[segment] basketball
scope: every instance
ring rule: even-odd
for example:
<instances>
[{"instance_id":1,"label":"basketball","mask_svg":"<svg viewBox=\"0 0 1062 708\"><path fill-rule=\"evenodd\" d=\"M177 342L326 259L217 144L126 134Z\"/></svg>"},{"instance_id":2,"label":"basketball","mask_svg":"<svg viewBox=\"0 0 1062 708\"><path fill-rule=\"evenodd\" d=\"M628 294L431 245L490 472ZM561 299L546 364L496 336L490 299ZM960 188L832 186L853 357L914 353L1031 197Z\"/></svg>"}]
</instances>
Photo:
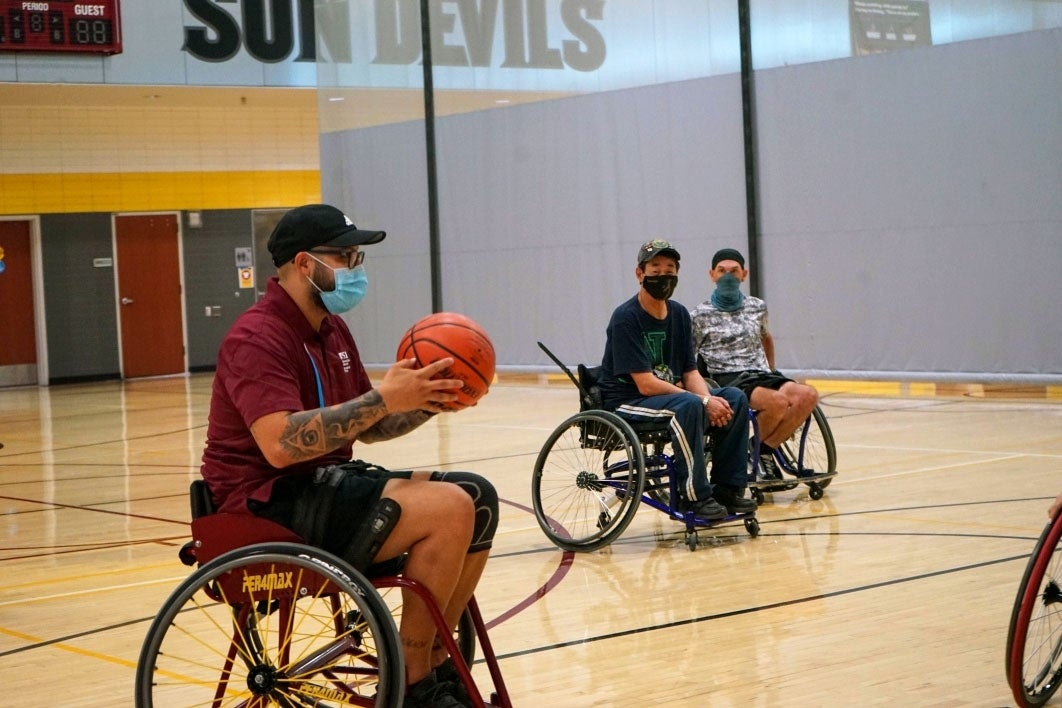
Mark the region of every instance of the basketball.
<instances>
[{"instance_id":1,"label":"basketball","mask_svg":"<svg viewBox=\"0 0 1062 708\"><path fill-rule=\"evenodd\" d=\"M464 384L457 392L459 402L470 405L478 401L487 391L494 378L495 370L495 352L489 336L474 320L457 313L443 312L429 315L419 320L410 327L400 341L397 353L397 360L416 358L418 368L450 356L454 361L453 366L439 374L436 378L451 378L463 380Z\"/></svg>"}]
</instances>

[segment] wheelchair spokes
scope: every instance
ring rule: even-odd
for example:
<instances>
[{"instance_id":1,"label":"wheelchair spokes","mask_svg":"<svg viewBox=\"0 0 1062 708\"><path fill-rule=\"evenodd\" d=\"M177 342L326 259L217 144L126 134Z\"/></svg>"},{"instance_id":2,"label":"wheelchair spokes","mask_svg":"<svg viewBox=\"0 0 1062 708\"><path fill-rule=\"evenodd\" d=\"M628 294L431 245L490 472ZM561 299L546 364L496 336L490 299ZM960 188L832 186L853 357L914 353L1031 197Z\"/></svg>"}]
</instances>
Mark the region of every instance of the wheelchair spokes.
<instances>
[{"instance_id":1,"label":"wheelchair spokes","mask_svg":"<svg viewBox=\"0 0 1062 708\"><path fill-rule=\"evenodd\" d=\"M1062 516L1057 516L1044 529L1030 557L1015 600L1007 640L1006 673L1014 696L1019 706L1040 706L1046 703L1062 684L1062 552Z\"/></svg>"},{"instance_id":2,"label":"wheelchair spokes","mask_svg":"<svg viewBox=\"0 0 1062 708\"><path fill-rule=\"evenodd\" d=\"M775 457L777 462L783 471L798 477L836 473L836 453L833 437L823 413L816 407L804 424L787 440L777 448ZM831 480L827 478L818 483L825 488Z\"/></svg>"},{"instance_id":3,"label":"wheelchair spokes","mask_svg":"<svg viewBox=\"0 0 1062 708\"><path fill-rule=\"evenodd\" d=\"M203 566L177 589L155 621L142 651L137 676L137 705L180 705L383 706L400 693L405 679L395 626L373 587L363 578L353 578L333 567L279 545L249 556L244 549L221 557Z\"/></svg>"},{"instance_id":4,"label":"wheelchair spokes","mask_svg":"<svg viewBox=\"0 0 1062 708\"><path fill-rule=\"evenodd\" d=\"M537 458L532 483L535 512L541 527L555 544L567 550L592 550L608 544L624 530L633 518L642 492L644 463L641 448L630 441L636 439L626 423L616 415L602 411L585 411L573 416L553 432Z\"/></svg>"}]
</instances>

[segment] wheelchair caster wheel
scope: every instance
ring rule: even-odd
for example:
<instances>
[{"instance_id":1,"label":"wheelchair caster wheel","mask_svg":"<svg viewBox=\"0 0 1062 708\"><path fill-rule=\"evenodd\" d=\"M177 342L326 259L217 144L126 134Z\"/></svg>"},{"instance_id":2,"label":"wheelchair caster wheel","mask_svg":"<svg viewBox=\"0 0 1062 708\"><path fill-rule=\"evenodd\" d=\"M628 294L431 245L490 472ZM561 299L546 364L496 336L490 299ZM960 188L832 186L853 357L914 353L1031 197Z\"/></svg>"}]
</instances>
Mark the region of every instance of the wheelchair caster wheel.
<instances>
[{"instance_id":1,"label":"wheelchair caster wheel","mask_svg":"<svg viewBox=\"0 0 1062 708\"><path fill-rule=\"evenodd\" d=\"M764 504L765 498L764 492L758 488L752 488L751 491L752 499L756 502L757 506Z\"/></svg>"},{"instance_id":2,"label":"wheelchair caster wheel","mask_svg":"<svg viewBox=\"0 0 1062 708\"><path fill-rule=\"evenodd\" d=\"M813 482L809 484L809 495L812 500L818 500L822 498L824 494L824 489L817 483Z\"/></svg>"},{"instance_id":3,"label":"wheelchair caster wheel","mask_svg":"<svg viewBox=\"0 0 1062 708\"><path fill-rule=\"evenodd\" d=\"M686 534L685 542L690 551L696 551L698 544L698 535L696 531L694 531Z\"/></svg>"},{"instance_id":4,"label":"wheelchair caster wheel","mask_svg":"<svg viewBox=\"0 0 1062 708\"><path fill-rule=\"evenodd\" d=\"M759 535L760 526L758 520L752 516L744 520L745 527L750 536L754 538Z\"/></svg>"}]
</instances>

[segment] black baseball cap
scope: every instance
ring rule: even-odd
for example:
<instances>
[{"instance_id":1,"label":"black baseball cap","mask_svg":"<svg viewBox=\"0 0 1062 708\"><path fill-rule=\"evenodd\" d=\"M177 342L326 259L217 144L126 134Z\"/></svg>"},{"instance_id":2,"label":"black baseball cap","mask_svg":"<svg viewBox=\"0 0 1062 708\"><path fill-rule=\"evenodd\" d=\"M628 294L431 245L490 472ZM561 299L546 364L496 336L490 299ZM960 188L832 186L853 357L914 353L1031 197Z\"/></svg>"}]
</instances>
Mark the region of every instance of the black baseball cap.
<instances>
[{"instance_id":1,"label":"black baseball cap","mask_svg":"<svg viewBox=\"0 0 1062 708\"><path fill-rule=\"evenodd\" d=\"M738 250L731 248L723 248L716 252L712 259L712 269L714 270L718 263L725 260L732 260L738 262L741 267L744 268L745 264L744 258Z\"/></svg>"},{"instance_id":2,"label":"black baseball cap","mask_svg":"<svg viewBox=\"0 0 1062 708\"><path fill-rule=\"evenodd\" d=\"M668 241L660 239L655 239L645 243L639 248L637 264L640 266L657 255L662 254L672 257L678 262L680 259L680 254Z\"/></svg>"},{"instance_id":3,"label":"black baseball cap","mask_svg":"<svg viewBox=\"0 0 1062 708\"><path fill-rule=\"evenodd\" d=\"M268 248L275 266L279 266L293 259L298 252L309 251L320 246L341 247L357 246L378 243L386 237L385 231L359 230L349 217L336 207L323 204L309 204L291 209L280 220L268 240Z\"/></svg>"}]
</instances>

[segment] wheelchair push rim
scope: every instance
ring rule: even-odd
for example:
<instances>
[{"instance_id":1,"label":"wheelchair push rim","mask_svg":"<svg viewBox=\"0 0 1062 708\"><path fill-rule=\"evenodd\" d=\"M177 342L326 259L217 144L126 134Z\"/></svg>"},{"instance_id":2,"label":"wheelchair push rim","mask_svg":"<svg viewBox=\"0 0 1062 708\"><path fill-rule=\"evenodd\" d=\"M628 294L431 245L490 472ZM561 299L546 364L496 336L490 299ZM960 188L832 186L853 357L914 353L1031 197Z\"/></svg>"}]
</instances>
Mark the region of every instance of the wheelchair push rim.
<instances>
[{"instance_id":1,"label":"wheelchair push rim","mask_svg":"<svg viewBox=\"0 0 1062 708\"><path fill-rule=\"evenodd\" d=\"M149 628L138 661L135 688L136 706L202 705L207 706L265 704L335 706L388 706L400 703L404 685L404 665L396 627L388 609L371 583L345 562L326 552L300 544L269 543L235 549L201 566L173 592Z\"/></svg>"}]
</instances>

